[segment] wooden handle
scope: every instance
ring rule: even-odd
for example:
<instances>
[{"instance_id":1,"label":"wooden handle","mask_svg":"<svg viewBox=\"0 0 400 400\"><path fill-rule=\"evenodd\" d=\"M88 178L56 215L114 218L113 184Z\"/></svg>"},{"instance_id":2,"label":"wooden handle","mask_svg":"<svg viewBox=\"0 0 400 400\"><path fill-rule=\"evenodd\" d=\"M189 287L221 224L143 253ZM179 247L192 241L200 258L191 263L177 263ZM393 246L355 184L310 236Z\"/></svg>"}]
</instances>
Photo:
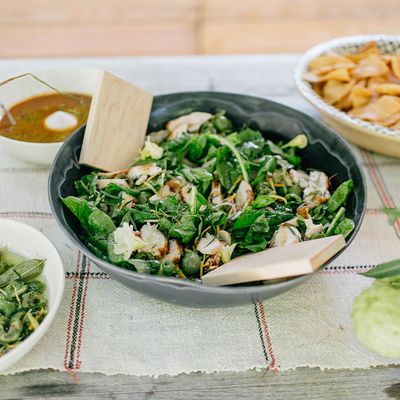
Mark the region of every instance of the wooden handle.
<instances>
[{"instance_id":1,"label":"wooden handle","mask_svg":"<svg viewBox=\"0 0 400 400\"><path fill-rule=\"evenodd\" d=\"M153 96L149 93L122 79L104 70L99 76L99 80L92 100L79 162L105 171L113 171L127 168L133 159L137 157L144 143L147 128L152 104Z\"/></svg>"},{"instance_id":2,"label":"wooden handle","mask_svg":"<svg viewBox=\"0 0 400 400\"><path fill-rule=\"evenodd\" d=\"M320 267L338 252L345 247L346 243L342 235L334 236L297 243L279 247L270 248L261 252L249 254L235 258L227 263L212 271L203 276L202 280L203 284L218 286L274 279L302 275L312 273Z\"/></svg>"}]
</instances>

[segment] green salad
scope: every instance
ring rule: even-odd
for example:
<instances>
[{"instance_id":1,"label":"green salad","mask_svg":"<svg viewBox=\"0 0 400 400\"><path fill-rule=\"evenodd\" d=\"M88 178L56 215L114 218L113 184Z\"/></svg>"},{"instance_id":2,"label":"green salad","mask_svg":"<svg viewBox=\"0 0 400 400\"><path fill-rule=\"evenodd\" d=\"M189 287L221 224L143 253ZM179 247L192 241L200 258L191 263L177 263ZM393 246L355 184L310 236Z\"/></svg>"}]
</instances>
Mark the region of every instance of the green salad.
<instances>
[{"instance_id":1,"label":"green salad","mask_svg":"<svg viewBox=\"0 0 400 400\"><path fill-rule=\"evenodd\" d=\"M62 199L63 203L78 219L82 228L81 238L90 250L99 257L121 267L139 272L201 280L203 275L235 257L247 253L337 234L348 236L354 228L354 222L346 216L346 201L354 185L351 180L344 182L332 193L329 177L321 171L301 169L301 157L297 150L307 147L307 136L300 135L285 143L275 143L265 138L262 133L245 126L237 127L221 112L213 115L205 112L193 112L168 122L163 130L150 133L140 154L129 169L107 173L94 171L75 182L77 196L69 196Z\"/></svg>"},{"instance_id":2,"label":"green salad","mask_svg":"<svg viewBox=\"0 0 400 400\"><path fill-rule=\"evenodd\" d=\"M44 268L45 260L37 259L26 259L13 252L6 248L0 250L0 357L14 348L38 328L48 311L48 302L45 294L46 284L39 278Z\"/></svg>"}]
</instances>

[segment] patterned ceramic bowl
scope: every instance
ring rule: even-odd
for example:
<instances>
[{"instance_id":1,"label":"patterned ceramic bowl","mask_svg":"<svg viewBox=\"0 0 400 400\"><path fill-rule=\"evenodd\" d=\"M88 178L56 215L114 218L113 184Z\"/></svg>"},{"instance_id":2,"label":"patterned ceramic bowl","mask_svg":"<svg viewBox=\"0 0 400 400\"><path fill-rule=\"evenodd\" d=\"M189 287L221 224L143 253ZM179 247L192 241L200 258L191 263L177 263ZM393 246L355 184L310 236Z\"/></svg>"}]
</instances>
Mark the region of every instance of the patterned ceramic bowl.
<instances>
[{"instance_id":1,"label":"patterned ceramic bowl","mask_svg":"<svg viewBox=\"0 0 400 400\"><path fill-rule=\"evenodd\" d=\"M320 113L323 120L345 137L349 141L360 146L379 153L391 156L400 157L400 131L384 127L380 125L368 122L358 118L353 118L346 113L328 104L314 91L309 82L305 81L303 77L308 67L310 61L323 54L332 51L339 53L354 53L362 46L367 43L373 41L377 42L379 49L384 53L400 52L400 36L372 35L354 36L339 38L317 45L306 52L301 59L295 71L295 82L297 87L300 92Z\"/></svg>"}]
</instances>

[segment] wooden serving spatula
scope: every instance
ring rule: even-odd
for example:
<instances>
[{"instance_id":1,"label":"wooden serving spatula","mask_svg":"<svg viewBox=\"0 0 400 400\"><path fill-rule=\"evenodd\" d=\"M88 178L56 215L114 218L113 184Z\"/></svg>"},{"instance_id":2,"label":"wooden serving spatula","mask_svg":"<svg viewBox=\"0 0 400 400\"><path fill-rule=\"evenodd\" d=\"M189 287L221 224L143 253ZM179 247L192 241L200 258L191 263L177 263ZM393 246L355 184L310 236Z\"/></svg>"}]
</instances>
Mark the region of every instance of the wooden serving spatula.
<instances>
[{"instance_id":1,"label":"wooden serving spatula","mask_svg":"<svg viewBox=\"0 0 400 400\"><path fill-rule=\"evenodd\" d=\"M346 243L343 234L329 237L306 241L268 249L257 253L249 254L235 258L227 263L206 274L202 278L203 284L217 286L228 285L290 277L312 273L320 267L344 247Z\"/></svg>"},{"instance_id":2,"label":"wooden serving spatula","mask_svg":"<svg viewBox=\"0 0 400 400\"><path fill-rule=\"evenodd\" d=\"M143 146L153 100L153 95L106 71L102 71L99 75L98 82L93 96L88 118L79 162L105 171L114 171L127 168L134 158L138 156L140 150Z\"/></svg>"}]
</instances>

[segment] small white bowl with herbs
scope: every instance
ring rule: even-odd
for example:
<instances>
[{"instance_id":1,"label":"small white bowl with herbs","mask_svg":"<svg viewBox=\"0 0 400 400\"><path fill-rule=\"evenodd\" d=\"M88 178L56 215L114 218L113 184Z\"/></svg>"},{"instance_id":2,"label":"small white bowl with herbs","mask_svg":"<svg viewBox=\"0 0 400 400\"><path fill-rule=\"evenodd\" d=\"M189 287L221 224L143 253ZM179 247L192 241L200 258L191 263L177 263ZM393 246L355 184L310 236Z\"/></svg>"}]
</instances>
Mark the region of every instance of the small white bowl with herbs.
<instances>
[{"instance_id":1,"label":"small white bowl with herbs","mask_svg":"<svg viewBox=\"0 0 400 400\"><path fill-rule=\"evenodd\" d=\"M63 294L64 286L64 270L62 262L57 250L51 241L39 231L25 224L10 220L0 219L0 371L8 368L26 355L39 341L50 326L55 316Z\"/></svg>"}]
</instances>

